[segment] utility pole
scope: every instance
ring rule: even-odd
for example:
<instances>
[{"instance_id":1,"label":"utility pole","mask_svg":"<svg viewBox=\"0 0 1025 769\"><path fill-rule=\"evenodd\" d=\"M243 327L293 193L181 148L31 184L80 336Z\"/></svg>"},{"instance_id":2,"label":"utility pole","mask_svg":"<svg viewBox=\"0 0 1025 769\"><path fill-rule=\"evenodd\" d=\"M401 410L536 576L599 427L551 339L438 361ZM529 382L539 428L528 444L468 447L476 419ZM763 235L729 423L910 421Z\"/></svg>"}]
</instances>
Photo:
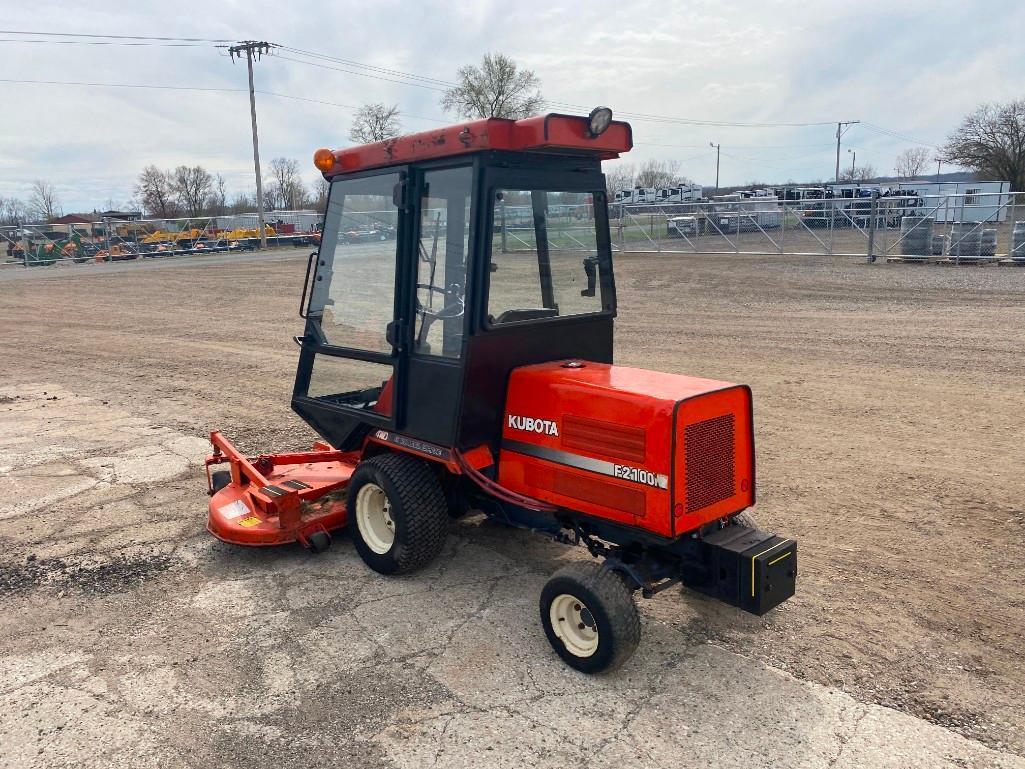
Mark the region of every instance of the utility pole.
<instances>
[{"instance_id":1,"label":"utility pole","mask_svg":"<svg viewBox=\"0 0 1025 769\"><path fill-rule=\"evenodd\" d=\"M835 181L839 182L840 153L841 137L851 125L860 123L860 121L838 121L836 135L836 158Z\"/></svg>"},{"instance_id":2,"label":"utility pole","mask_svg":"<svg viewBox=\"0 0 1025 769\"><path fill-rule=\"evenodd\" d=\"M251 115L253 150L256 185L258 228L261 249L266 249L267 243L265 227L263 194L259 153L253 67L254 54L261 59L263 54L268 53L273 44L263 41L243 41L229 48L229 56L234 60L236 55L240 57L245 53L248 69L248 79Z\"/></svg>"},{"instance_id":3,"label":"utility pole","mask_svg":"<svg viewBox=\"0 0 1025 769\"><path fill-rule=\"evenodd\" d=\"M851 176L851 180L854 180L856 164L856 149L848 149L848 153L852 154Z\"/></svg>"},{"instance_id":4,"label":"utility pole","mask_svg":"<svg viewBox=\"0 0 1025 769\"><path fill-rule=\"evenodd\" d=\"M937 185L940 181L940 174L942 159L937 157L936 159L937 165L937 170L936 179Z\"/></svg>"},{"instance_id":5,"label":"utility pole","mask_svg":"<svg viewBox=\"0 0 1025 769\"><path fill-rule=\"evenodd\" d=\"M719 178L720 158L720 154L721 144L717 143L710 142L710 147L714 147L717 151L716 162L716 173L715 190L717 195L719 189Z\"/></svg>"}]
</instances>

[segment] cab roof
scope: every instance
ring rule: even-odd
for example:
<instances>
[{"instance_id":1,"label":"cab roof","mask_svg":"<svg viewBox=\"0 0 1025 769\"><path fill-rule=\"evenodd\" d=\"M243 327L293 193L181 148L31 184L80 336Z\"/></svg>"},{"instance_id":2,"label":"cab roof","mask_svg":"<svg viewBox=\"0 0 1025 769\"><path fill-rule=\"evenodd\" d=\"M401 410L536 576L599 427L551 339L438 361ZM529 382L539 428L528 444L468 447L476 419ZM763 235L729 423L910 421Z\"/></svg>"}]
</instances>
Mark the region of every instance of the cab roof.
<instances>
[{"instance_id":1,"label":"cab roof","mask_svg":"<svg viewBox=\"0 0 1025 769\"><path fill-rule=\"evenodd\" d=\"M331 151L333 162L327 171L318 163L326 179L364 170L404 164L423 160L462 155L487 150L546 152L563 155L583 155L603 160L615 158L632 148L632 130L629 122L611 121L605 131L596 137L589 134L589 118L555 113L518 120L489 118L399 137L371 144ZM318 156L325 154L325 150L318 150Z\"/></svg>"}]
</instances>

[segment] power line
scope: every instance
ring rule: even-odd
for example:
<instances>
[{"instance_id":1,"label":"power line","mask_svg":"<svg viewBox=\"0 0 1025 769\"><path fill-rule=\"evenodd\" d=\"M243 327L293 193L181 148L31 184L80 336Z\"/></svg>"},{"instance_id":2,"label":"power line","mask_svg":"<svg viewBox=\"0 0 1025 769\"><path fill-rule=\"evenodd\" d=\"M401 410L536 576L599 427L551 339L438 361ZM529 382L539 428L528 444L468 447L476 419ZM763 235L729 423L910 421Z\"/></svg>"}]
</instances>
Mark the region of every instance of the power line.
<instances>
[{"instance_id":1,"label":"power line","mask_svg":"<svg viewBox=\"0 0 1025 769\"><path fill-rule=\"evenodd\" d=\"M80 81L14 79L0 78L0 83L23 84L58 85L94 87L129 88L187 91L228 92L235 92L244 93L248 89L233 88L180 86L149 84L137 84L105 83Z\"/></svg>"},{"instance_id":2,"label":"power line","mask_svg":"<svg viewBox=\"0 0 1025 769\"><path fill-rule=\"evenodd\" d=\"M940 149L937 145L928 142L924 142L874 124L866 122L864 126L878 133L884 134L888 136L924 146L934 149Z\"/></svg>"},{"instance_id":3,"label":"power line","mask_svg":"<svg viewBox=\"0 0 1025 769\"><path fill-rule=\"evenodd\" d=\"M306 57L345 65L348 69L332 67L322 63L302 60L275 53L276 57L280 59L369 78L439 91L447 90L458 86L453 82L431 77L409 73L399 70L381 67L288 46L280 46L280 50L288 51ZM694 125L715 127L770 128L783 127L809 127L833 125L834 121L807 122L770 122L714 121L617 110L618 115L642 122ZM577 104L553 100L546 102L553 107L587 111L587 107ZM352 68L365 69L370 72L356 72ZM405 82L410 79L419 82Z\"/></svg>"},{"instance_id":4,"label":"power line","mask_svg":"<svg viewBox=\"0 0 1025 769\"><path fill-rule=\"evenodd\" d=\"M132 40L146 40L180 42L223 43L232 43L233 39L223 39L180 37L123 35L79 33L46 32L11 30L0 30L0 34L15 35L22 35L38 37L62 37Z\"/></svg>"},{"instance_id":5,"label":"power line","mask_svg":"<svg viewBox=\"0 0 1025 769\"><path fill-rule=\"evenodd\" d=\"M280 59L357 76L436 91L443 91L456 85L450 81L293 47L283 45L274 47L314 61L275 54ZM0 43L35 43L178 47L201 47L205 44L231 43L229 38L211 38L71 33L11 30L0 30L0 34L54 39L0 39ZM631 120L658 124L709 127L744 128L795 128L833 125L834 121L745 121L711 120L620 110L616 114ZM11 82L115 87L162 88L177 90L233 90L229 89L205 89L188 87L82 83L62 81L37 81L0 79L0 82ZM865 127L884 135L936 149L936 145L866 122ZM548 104L557 109L585 110L586 106L552 99ZM649 143L649 146L677 146L683 148L697 147L701 145L680 145ZM436 118L409 116L434 122L447 122ZM768 148L784 148L792 145L759 145ZM303 99L280 94L271 94L279 97ZM331 106L351 107L324 101ZM333 67L323 62L343 65ZM59 38L77 38L72 40Z\"/></svg>"},{"instance_id":6,"label":"power line","mask_svg":"<svg viewBox=\"0 0 1025 769\"><path fill-rule=\"evenodd\" d=\"M275 46L276 48L320 61L306 61L276 54L280 59L348 74L437 91L442 91L455 87L455 83L437 78L405 72L400 70L373 65L289 46ZM627 111L618 111L621 116L640 122L716 127L753 128L778 128L832 125L833 121L780 122L770 121L719 121ZM157 41L204 43L230 43L228 39L117 35L104 35L77 33L38 32L0 30L0 34L31 35L39 37L71 37L113 40ZM587 110L583 105L553 100L548 102L553 107L562 109ZM330 66L321 62L330 62L342 65L346 68Z\"/></svg>"},{"instance_id":7,"label":"power line","mask_svg":"<svg viewBox=\"0 0 1025 769\"><path fill-rule=\"evenodd\" d=\"M451 88L456 86L455 83L431 77L409 73L393 69L360 63L355 61L312 52L286 46L280 46L280 49L304 56L379 72L384 74L422 81Z\"/></svg>"},{"instance_id":8,"label":"power line","mask_svg":"<svg viewBox=\"0 0 1025 769\"><path fill-rule=\"evenodd\" d=\"M62 40L40 39L23 39L7 38L0 39L0 43L12 43L17 44L24 43L47 44L81 45L104 46L160 47L182 47L211 48L208 43L169 43L153 41L123 41L111 40L107 41L93 40Z\"/></svg>"},{"instance_id":9,"label":"power line","mask_svg":"<svg viewBox=\"0 0 1025 769\"><path fill-rule=\"evenodd\" d=\"M40 80L0 78L0 83L19 84L95 87L164 90L206 92L246 93L248 89L242 88L180 86L156 84L106 83L86 81ZM257 89L255 93L278 98L317 104L356 111L359 106ZM403 117L443 124L450 123L447 119L412 114L403 112Z\"/></svg>"},{"instance_id":10,"label":"power line","mask_svg":"<svg viewBox=\"0 0 1025 769\"><path fill-rule=\"evenodd\" d=\"M424 83L409 82L391 78L376 74L355 71L350 69L344 69L326 64L312 61L306 61L278 54L274 54L274 58L320 68L354 75L369 78L441 92L447 90L446 88Z\"/></svg>"}]
</instances>

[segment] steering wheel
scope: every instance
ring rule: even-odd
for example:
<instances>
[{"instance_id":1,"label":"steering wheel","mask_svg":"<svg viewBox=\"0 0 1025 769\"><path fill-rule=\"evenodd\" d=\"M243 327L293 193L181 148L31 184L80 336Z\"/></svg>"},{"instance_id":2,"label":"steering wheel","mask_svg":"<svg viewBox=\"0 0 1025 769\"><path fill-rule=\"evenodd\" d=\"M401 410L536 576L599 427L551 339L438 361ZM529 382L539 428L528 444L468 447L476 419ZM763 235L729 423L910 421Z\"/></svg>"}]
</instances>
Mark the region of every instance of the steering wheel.
<instances>
[{"instance_id":1,"label":"steering wheel","mask_svg":"<svg viewBox=\"0 0 1025 769\"><path fill-rule=\"evenodd\" d=\"M434 310L423 305L417 296L416 303L416 312L424 317L425 321L424 326L428 325L428 321L461 317L464 313L465 305L461 284L454 283L445 288L431 285L418 283L415 287L440 294L447 299L454 299L449 301L439 310Z\"/></svg>"}]
</instances>

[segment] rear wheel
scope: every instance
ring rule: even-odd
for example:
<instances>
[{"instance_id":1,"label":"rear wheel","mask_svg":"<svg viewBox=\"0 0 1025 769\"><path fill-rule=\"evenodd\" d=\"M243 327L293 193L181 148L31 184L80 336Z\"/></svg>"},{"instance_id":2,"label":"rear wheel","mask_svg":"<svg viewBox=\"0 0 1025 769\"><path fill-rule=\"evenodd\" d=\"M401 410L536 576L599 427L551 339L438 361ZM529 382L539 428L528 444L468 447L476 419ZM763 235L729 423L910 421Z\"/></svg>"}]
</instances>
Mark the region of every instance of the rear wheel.
<instances>
[{"instance_id":1,"label":"rear wheel","mask_svg":"<svg viewBox=\"0 0 1025 769\"><path fill-rule=\"evenodd\" d=\"M408 573L424 566L434 559L443 547L449 520L445 496L437 476L425 461L404 454L388 454L371 458L359 464L352 476L347 497L349 528L358 553L367 565L382 574Z\"/></svg>"},{"instance_id":2,"label":"rear wheel","mask_svg":"<svg viewBox=\"0 0 1025 769\"><path fill-rule=\"evenodd\" d=\"M640 625L639 614L631 593L620 577L594 562L576 562L568 565L557 571L545 585L540 598L541 622L549 642L562 659L574 669L587 673L596 673L615 669L633 654L640 640Z\"/></svg>"}]
</instances>

